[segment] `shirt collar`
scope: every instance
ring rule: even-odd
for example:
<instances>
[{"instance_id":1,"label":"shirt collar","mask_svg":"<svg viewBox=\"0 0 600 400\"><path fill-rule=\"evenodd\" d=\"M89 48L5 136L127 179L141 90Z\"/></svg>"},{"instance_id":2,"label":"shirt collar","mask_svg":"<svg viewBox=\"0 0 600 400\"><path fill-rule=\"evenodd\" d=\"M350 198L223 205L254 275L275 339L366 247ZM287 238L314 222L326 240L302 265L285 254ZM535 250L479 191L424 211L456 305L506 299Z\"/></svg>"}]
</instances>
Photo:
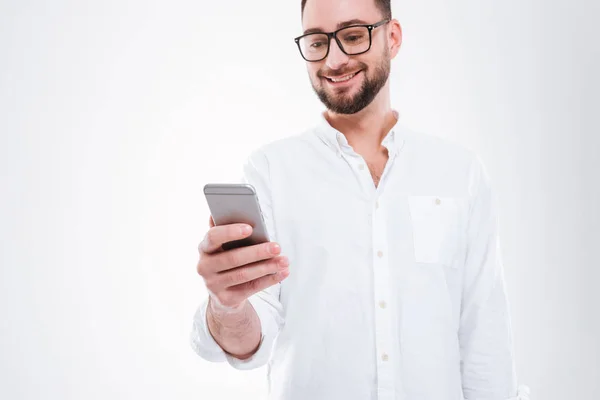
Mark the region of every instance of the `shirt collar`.
<instances>
[{"instance_id":1,"label":"shirt collar","mask_svg":"<svg viewBox=\"0 0 600 400\"><path fill-rule=\"evenodd\" d=\"M339 155L343 152L352 151L352 147L349 144L344 134L331 126L325 117L325 111L319 115L319 122L316 129L317 134L325 144L333 150ZM390 156L395 155L401 148L404 143L403 132L403 127L400 122L400 116L398 111L392 110L397 120L395 124L386 135L382 141L382 145L387 148Z\"/></svg>"}]
</instances>

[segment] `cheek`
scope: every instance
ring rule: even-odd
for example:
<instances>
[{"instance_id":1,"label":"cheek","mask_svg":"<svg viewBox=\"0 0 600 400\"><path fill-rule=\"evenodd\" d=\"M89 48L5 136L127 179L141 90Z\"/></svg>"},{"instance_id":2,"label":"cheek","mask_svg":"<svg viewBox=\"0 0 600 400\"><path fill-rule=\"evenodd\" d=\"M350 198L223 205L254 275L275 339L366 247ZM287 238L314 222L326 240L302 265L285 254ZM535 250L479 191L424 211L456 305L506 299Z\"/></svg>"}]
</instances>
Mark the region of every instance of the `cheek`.
<instances>
[{"instance_id":1,"label":"cheek","mask_svg":"<svg viewBox=\"0 0 600 400\"><path fill-rule=\"evenodd\" d=\"M321 79L317 74L320 69L318 66L315 66L311 64L310 63L307 67L307 70L310 78L313 82L318 83Z\"/></svg>"}]
</instances>

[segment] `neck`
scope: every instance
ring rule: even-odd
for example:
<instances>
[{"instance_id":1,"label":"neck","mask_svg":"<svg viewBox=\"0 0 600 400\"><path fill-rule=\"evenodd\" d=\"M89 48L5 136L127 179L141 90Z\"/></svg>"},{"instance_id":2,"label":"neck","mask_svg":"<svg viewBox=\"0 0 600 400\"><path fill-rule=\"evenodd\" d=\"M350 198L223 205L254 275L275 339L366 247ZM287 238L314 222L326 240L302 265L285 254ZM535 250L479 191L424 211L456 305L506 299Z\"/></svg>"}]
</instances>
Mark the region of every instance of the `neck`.
<instances>
[{"instance_id":1,"label":"neck","mask_svg":"<svg viewBox=\"0 0 600 400\"><path fill-rule=\"evenodd\" d=\"M382 140L397 121L391 108L389 90L388 84L386 84L379 93L370 105L357 113L353 114L337 114L327 110L324 114L326 119L332 127L344 134L349 143L357 153L368 157L373 156L384 150L381 145Z\"/></svg>"}]
</instances>

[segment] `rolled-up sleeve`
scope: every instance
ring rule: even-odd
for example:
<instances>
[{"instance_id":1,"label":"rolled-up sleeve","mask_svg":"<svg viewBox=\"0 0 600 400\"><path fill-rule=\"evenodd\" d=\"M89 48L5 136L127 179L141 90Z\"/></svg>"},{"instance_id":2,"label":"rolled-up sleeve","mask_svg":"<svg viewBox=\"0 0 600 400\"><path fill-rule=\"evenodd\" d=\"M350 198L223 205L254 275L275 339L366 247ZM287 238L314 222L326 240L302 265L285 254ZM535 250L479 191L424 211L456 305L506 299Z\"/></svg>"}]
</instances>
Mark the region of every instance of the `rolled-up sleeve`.
<instances>
[{"instance_id":1,"label":"rolled-up sleeve","mask_svg":"<svg viewBox=\"0 0 600 400\"><path fill-rule=\"evenodd\" d=\"M242 360L235 357L224 351L215 340L209 330L207 321L208 297L199 306L193 318L193 325L190 339L192 348L201 357L208 361L215 362L227 362L236 369L247 370L264 366L269 360L273 345L285 321L283 308L279 300L280 282L249 297L248 300L256 312L261 324L261 338L258 350L249 358ZM267 158L260 150L256 150L248 157L243 165L243 175L240 182L253 185L256 191L269 237L271 241L276 241L277 236L273 219L269 174L269 166Z\"/></svg>"},{"instance_id":2,"label":"rolled-up sleeve","mask_svg":"<svg viewBox=\"0 0 600 400\"><path fill-rule=\"evenodd\" d=\"M509 304L506 292L498 229L498 213L497 198L481 159L475 155L470 170L470 193L471 197L467 235L467 250L464 274L459 336L461 355L461 367L463 392L466 400L529 400L529 388L523 385L517 386L513 349L511 321L509 313Z\"/></svg>"},{"instance_id":3,"label":"rolled-up sleeve","mask_svg":"<svg viewBox=\"0 0 600 400\"><path fill-rule=\"evenodd\" d=\"M258 350L249 358L242 360L235 357L224 351L214 339L209 330L206 318L207 314L208 298L206 298L198 308L194 317L193 326L191 337L191 345L195 352L201 357L208 361L215 362L222 362L226 361L232 366L237 369L246 370L257 368L266 364L269 359L274 341L278 334L283 322L281 306L277 298L277 289L273 290L267 289L255 294L248 299L255 310L260 320L261 326L261 340Z\"/></svg>"}]
</instances>

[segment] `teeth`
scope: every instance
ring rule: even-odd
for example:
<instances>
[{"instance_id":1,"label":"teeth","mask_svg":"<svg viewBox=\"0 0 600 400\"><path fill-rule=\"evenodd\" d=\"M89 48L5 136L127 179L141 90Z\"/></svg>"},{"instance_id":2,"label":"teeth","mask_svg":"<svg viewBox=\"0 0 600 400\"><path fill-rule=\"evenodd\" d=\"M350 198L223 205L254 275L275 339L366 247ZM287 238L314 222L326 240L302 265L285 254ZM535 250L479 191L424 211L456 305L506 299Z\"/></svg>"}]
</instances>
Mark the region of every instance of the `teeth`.
<instances>
[{"instance_id":1,"label":"teeth","mask_svg":"<svg viewBox=\"0 0 600 400\"><path fill-rule=\"evenodd\" d=\"M334 78L330 78L333 82L338 83L336 82L341 82L346 81L350 79L356 75L356 73L350 75L348 75L345 77L336 79Z\"/></svg>"}]
</instances>

